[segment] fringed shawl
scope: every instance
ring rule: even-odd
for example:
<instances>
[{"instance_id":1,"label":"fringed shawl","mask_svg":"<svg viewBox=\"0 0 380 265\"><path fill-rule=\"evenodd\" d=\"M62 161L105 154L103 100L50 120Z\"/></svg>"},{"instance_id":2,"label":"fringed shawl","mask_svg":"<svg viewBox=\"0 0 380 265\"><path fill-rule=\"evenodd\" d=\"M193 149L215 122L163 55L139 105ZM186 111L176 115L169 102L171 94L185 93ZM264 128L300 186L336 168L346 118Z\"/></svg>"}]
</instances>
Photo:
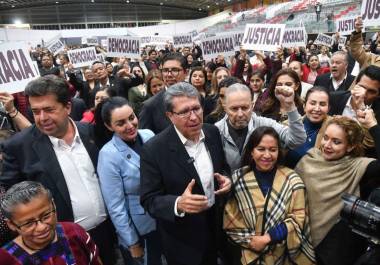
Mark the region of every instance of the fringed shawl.
<instances>
[{"instance_id":1,"label":"fringed shawl","mask_svg":"<svg viewBox=\"0 0 380 265\"><path fill-rule=\"evenodd\" d=\"M323 157L320 150L316 148L312 148L308 152L300 161L295 168L296 173L301 177L306 187L309 202L311 233L314 247L318 245L327 234L332 227L340 220L340 213L343 207L343 203L341 198L344 193L348 193L359 196L359 183L369 163L375 159L370 158L345 156L339 160L331 161L326 161Z\"/></svg>"},{"instance_id":2,"label":"fringed shawl","mask_svg":"<svg viewBox=\"0 0 380 265\"><path fill-rule=\"evenodd\" d=\"M315 260L313 248L311 244L310 231L308 221L305 192L305 187L301 179L295 172L288 168L283 167L278 169L275 176L272 188L265 198L260 189L257 181L252 170L248 166L235 171L232 177L234 188L233 194L227 202L224 213L224 228L230 239L241 247L242 256L241 260L242 264L253 264L261 259L261 264L269 265L276 264L300 264L304 265L315 264ZM249 248L250 237L253 235L264 235L271 228L281 223L285 222L288 232L287 239L277 244L269 245L260 253L258 253ZM263 228L263 220L265 223Z\"/></svg>"}]
</instances>

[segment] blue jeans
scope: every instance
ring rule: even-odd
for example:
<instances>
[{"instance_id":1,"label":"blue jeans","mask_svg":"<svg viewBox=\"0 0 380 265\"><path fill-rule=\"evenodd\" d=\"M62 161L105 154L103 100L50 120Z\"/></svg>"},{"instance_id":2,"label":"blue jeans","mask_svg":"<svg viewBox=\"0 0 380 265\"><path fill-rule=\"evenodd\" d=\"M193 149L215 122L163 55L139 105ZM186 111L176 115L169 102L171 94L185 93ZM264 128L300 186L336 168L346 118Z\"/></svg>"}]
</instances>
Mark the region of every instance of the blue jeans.
<instances>
[{"instance_id":1,"label":"blue jeans","mask_svg":"<svg viewBox=\"0 0 380 265\"><path fill-rule=\"evenodd\" d=\"M140 243L144 248L144 253L145 251L144 257L138 258L133 258L130 254L129 250L121 247L121 251L124 261L125 265L162 265L161 259L162 251L161 242L160 237L157 231L154 231L140 237Z\"/></svg>"}]
</instances>

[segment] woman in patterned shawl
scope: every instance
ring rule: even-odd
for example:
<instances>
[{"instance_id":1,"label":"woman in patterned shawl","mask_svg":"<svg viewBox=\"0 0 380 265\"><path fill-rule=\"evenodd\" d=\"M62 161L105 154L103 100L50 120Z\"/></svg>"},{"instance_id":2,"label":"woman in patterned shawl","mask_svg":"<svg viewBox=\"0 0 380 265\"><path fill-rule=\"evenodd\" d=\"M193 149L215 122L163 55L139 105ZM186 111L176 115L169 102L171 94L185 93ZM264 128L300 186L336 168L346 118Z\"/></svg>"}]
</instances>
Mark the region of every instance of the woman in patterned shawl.
<instances>
[{"instance_id":1,"label":"woman in patterned shawl","mask_svg":"<svg viewBox=\"0 0 380 265\"><path fill-rule=\"evenodd\" d=\"M304 184L298 175L292 170L280 165L281 159L280 142L278 134L272 127L259 127L251 135L242 156L242 168L235 171L232 177L234 185L234 189L225 207L224 216L224 229L231 240L241 248L241 263L245 265L258 264L264 265L281 264L300 264L304 265L315 264L314 252L311 243Z\"/></svg>"},{"instance_id":2,"label":"woman in patterned shawl","mask_svg":"<svg viewBox=\"0 0 380 265\"><path fill-rule=\"evenodd\" d=\"M0 249L0 265L102 265L101 264L96 246L84 229L78 225L73 223L57 223L56 210L51 194L40 183L31 181L25 181L14 185L1 197L1 209L6 219L8 226L19 235Z\"/></svg>"}]
</instances>

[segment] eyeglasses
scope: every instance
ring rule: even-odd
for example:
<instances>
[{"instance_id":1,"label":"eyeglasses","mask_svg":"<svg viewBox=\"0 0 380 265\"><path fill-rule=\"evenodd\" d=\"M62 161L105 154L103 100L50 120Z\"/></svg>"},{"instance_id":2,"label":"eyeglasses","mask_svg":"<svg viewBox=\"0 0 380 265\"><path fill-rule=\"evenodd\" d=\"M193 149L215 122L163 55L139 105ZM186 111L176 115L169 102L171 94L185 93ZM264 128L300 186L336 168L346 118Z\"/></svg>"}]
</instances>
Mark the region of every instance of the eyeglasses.
<instances>
[{"instance_id":1,"label":"eyeglasses","mask_svg":"<svg viewBox=\"0 0 380 265\"><path fill-rule=\"evenodd\" d=\"M18 225L12 221L11 222L20 230L24 232L30 232L34 230L37 226L38 222L40 222L44 224L50 224L48 223L52 221L53 216L55 216L56 210L54 203L52 203L53 210L50 211L46 213L38 219L19 225Z\"/></svg>"},{"instance_id":2,"label":"eyeglasses","mask_svg":"<svg viewBox=\"0 0 380 265\"><path fill-rule=\"evenodd\" d=\"M170 73L174 76L176 76L182 71L184 70L181 68L162 68L162 73L166 75Z\"/></svg>"},{"instance_id":3,"label":"eyeglasses","mask_svg":"<svg viewBox=\"0 0 380 265\"><path fill-rule=\"evenodd\" d=\"M192 115L190 114L193 113L198 116L202 113L203 110L201 106L196 106L198 107L195 107L191 109L187 109L180 112L175 112L173 111L171 112L177 115L181 118L188 118Z\"/></svg>"}]
</instances>

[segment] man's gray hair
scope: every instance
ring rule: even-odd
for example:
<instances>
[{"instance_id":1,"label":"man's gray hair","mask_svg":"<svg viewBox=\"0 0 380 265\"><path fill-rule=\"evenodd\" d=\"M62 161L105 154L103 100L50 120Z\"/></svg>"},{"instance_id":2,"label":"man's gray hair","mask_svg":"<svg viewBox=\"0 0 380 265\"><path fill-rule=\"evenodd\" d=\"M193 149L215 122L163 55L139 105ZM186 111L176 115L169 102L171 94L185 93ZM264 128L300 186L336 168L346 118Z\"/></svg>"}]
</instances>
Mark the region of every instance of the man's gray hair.
<instances>
[{"instance_id":1,"label":"man's gray hair","mask_svg":"<svg viewBox=\"0 0 380 265\"><path fill-rule=\"evenodd\" d=\"M349 61L349 56L347 52L343 51L337 51L333 53L331 57L332 57L336 55L342 55L344 58L346 62L347 65Z\"/></svg>"},{"instance_id":2,"label":"man's gray hair","mask_svg":"<svg viewBox=\"0 0 380 265\"><path fill-rule=\"evenodd\" d=\"M165 109L167 112L171 112L173 110L173 106L172 101L173 103L173 98L178 97L198 98L199 102L201 102L201 98L200 94L194 86L189 83L185 82L179 82L169 87L166 91L164 95L164 103Z\"/></svg>"},{"instance_id":3,"label":"man's gray hair","mask_svg":"<svg viewBox=\"0 0 380 265\"><path fill-rule=\"evenodd\" d=\"M0 206L3 214L6 218L11 219L15 207L21 204L25 204L29 203L33 199L42 195L46 195L50 201L53 198L49 190L44 187L41 183L33 181L23 181L12 186L1 198Z\"/></svg>"},{"instance_id":4,"label":"man's gray hair","mask_svg":"<svg viewBox=\"0 0 380 265\"><path fill-rule=\"evenodd\" d=\"M244 84L236 83L232 85L227 87L225 91L225 97L227 98L230 93L241 91L242 92L247 92L251 94L251 100L253 97L252 92L250 88Z\"/></svg>"}]
</instances>

